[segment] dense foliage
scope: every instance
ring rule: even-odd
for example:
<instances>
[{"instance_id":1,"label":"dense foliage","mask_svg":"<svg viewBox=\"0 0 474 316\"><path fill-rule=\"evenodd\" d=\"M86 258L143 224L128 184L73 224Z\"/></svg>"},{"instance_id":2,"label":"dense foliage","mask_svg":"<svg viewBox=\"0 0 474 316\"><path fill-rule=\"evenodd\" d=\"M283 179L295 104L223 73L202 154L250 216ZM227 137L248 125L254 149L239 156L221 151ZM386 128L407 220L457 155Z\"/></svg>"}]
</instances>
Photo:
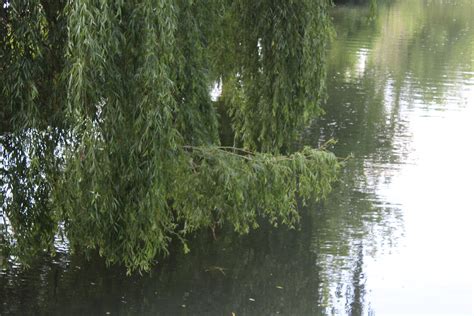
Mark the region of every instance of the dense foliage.
<instances>
[{"instance_id":1,"label":"dense foliage","mask_svg":"<svg viewBox=\"0 0 474 316\"><path fill-rule=\"evenodd\" d=\"M54 251L54 238L66 235L71 250L80 252L97 251L109 262L123 263L130 269L146 269L157 254L167 253L170 239L182 239L186 251L185 235L200 228L218 226L227 222L241 233L257 227L257 217L266 217L273 223L297 224L296 199L322 198L329 192L340 165L334 155L325 151L307 148L291 154L288 145L308 120L321 112L319 105L324 97L325 53L331 30L328 14L329 0L270 1L228 0L167 0L117 1L101 0L61 1L4 1L0 13L0 207L3 247L23 259L43 250ZM219 100L231 118L235 139L233 147L221 146L218 133L220 119L209 91L217 82L223 91Z\"/></svg>"}]
</instances>

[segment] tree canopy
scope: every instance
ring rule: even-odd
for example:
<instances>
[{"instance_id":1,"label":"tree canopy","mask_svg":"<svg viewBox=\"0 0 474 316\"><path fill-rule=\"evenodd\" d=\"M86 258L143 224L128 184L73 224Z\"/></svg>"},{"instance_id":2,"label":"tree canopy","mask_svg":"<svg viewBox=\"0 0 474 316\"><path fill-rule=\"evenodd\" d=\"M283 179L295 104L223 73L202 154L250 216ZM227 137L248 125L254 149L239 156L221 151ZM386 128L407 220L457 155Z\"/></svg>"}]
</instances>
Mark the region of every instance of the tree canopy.
<instances>
[{"instance_id":1,"label":"tree canopy","mask_svg":"<svg viewBox=\"0 0 474 316\"><path fill-rule=\"evenodd\" d=\"M3 249L22 259L45 251L54 251L54 239L64 235L72 252L98 251L109 263L120 263L131 269L148 269L155 255L167 253L172 238L181 240L187 252L185 236L198 229L229 224L242 234L258 226L257 218L264 217L274 224L294 225L298 222L297 200L323 199L330 190L340 165L333 154L323 149L304 148L294 152L290 145L309 119L321 114L320 106L325 94L325 54L332 30L328 11L330 0L275 1L271 0L141 0L21 1L3 1L0 13L0 208ZM234 144L222 143L218 133L223 121L218 113L218 105L231 117ZM217 84L222 92L214 102L210 91Z\"/></svg>"}]
</instances>

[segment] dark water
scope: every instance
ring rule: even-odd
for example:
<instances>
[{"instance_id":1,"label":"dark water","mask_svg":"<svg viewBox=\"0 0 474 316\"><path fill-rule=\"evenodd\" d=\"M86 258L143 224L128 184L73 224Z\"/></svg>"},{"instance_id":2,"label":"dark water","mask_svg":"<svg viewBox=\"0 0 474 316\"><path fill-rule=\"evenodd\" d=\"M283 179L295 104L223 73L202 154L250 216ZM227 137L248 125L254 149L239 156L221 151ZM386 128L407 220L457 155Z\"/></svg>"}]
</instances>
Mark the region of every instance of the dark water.
<instances>
[{"instance_id":1,"label":"dark water","mask_svg":"<svg viewBox=\"0 0 474 316\"><path fill-rule=\"evenodd\" d=\"M290 315L473 315L473 241L474 148L474 0L395 0L379 3L377 20L367 23L368 10L361 7L338 7L334 12L337 36L330 53L329 95L324 118L314 122L304 133L304 143L316 146L330 138L339 140L333 149L341 158L353 153L342 175L342 180L326 203L312 205L305 209L299 230L273 229L263 224L259 230L242 237L221 230L216 241L206 232L192 238L191 253L185 255L176 249L169 258L159 262L150 274L126 276L120 267L106 268L100 259L92 258L88 261L60 250L55 259L39 260L29 271L16 268L0 272L0 314L115 315Z\"/></svg>"}]
</instances>

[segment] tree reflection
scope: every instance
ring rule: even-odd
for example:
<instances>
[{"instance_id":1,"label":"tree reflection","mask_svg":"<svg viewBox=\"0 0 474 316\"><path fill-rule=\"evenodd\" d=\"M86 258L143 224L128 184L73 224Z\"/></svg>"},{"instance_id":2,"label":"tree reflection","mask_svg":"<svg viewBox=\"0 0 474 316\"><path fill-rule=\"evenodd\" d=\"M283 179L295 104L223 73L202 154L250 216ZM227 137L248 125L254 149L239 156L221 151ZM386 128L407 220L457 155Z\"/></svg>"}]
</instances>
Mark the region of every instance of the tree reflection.
<instances>
[{"instance_id":1,"label":"tree reflection","mask_svg":"<svg viewBox=\"0 0 474 316\"><path fill-rule=\"evenodd\" d=\"M318 254L318 263L321 267L321 305L328 306L327 313L363 314L363 310L370 313L369 302L364 302L364 255L374 255L391 247L403 233L401 213L398 205L392 205L378 196L378 192L406 161L410 148L409 114L415 107L422 109L436 107L441 110L452 94L457 92L467 81L466 70L472 69L472 56L467 53L473 41L472 4L466 1L459 1L455 3L395 1L382 6L375 21L368 23L358 7L351 6L336 8L334 16L337 28L338 40L333 43L330 55L329 98L324 108L326 115L314 122L307 130L305 136L306 141L313 145L321 144L332 138L339 140L333 149L341 157L353 155L343 172L341 183L327 202L313 217L314 236L312 246L313 252Z\"/></svg>"}]
</instances>

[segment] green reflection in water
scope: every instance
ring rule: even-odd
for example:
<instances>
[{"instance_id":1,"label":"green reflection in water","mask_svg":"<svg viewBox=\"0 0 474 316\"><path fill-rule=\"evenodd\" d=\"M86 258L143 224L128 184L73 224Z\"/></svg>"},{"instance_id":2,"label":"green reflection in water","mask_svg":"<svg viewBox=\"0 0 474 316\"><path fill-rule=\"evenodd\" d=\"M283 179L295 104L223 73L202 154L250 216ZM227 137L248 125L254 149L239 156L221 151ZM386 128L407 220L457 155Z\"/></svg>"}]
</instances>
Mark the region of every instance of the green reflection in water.
<instances>
[{"instance_id":1,"label":"green reflection in water","mask_svg":"<svg viewBox=\"0 0 474 316\"><path fill-rule=\"evenodd\" d=\"M333 148L340 157L353 154L342 174L341 182L329 199L322 205L306 206L299 231L272 229L262 223L262 228L244 237L226 231L219 232L215 242L210 234L204 233L193 238L190 255L175 254L160 263L150 275L125 277L123 270L117 267L106 269L102 261L95 257L90 261L59 251L55 262L39 260L31 270L11 269L0 274L0 313L90 314L217 315L315 315L346 314L357 315L373 313L365 284L370 275L365 270L366 260L392 250L403 235L403 207L381 193L404 165L412 163L409 158L412 137L409 126L414 109L423 109L429 116L439 110L452 112L467 105L465 91L472 91L474 68L474 6L471 0L433 1L399 1L379 3L377 19L367 22L367 8L352 6L335 8L334 15L338 37L332 46L329 63L329 98L325 107L326 115L308 127L303 136L303 144L318 145L333 137L339 141Z\"/></svg>"}]
</instances>

